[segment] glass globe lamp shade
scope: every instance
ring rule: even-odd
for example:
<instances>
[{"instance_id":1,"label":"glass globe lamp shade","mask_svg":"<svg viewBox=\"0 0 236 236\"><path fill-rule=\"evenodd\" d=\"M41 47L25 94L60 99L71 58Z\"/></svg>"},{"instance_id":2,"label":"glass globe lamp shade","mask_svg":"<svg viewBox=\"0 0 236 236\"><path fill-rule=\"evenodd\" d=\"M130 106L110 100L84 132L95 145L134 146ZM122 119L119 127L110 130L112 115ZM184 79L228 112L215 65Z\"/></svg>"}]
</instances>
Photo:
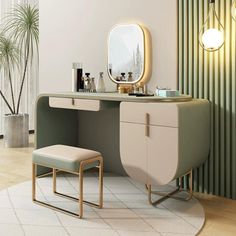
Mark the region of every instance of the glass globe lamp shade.
<instances>
[{"instance_id":1,"label":"glass globe lamp shade","mask_svg":"<svg viewBox=\"0 0 236 236\"><path fill-rule=\"evenodd\" d=\"M214 0L210 0L209 3L210 3L209 8L209 13L207 18L199 33L199 41L200 45L203 49L207 51L212 52L219 50L224 44L225 40L224 39L224 28L220 21L220 20L216 13L215 8L215 2Z\"/></svg>"},{"instance_id":2,"label":"glass globe lamp shade","mask_svg":"<svg viewBox=\"0 0 236 236\"><path fill-rule=\"evenodd\" d=\"M224 43L224 37L223 32L219 30L214 28L210 28L205 31L202 36L202 43L204 47L205 48L209 50L215 50L220 48Z\"/></svg>"}]
</instances>

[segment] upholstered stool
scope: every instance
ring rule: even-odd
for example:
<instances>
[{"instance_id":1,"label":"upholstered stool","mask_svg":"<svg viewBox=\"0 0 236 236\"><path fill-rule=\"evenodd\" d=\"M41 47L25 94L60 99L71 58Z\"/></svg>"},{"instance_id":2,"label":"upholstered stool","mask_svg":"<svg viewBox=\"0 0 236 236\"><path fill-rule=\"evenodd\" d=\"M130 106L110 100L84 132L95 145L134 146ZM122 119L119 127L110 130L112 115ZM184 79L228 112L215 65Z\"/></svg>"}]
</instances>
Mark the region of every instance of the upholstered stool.
<instances>
[{"instance_id":1,"label":"upholstered stool","mask_svg":"<svg viewBox=\"0 0 236 236\"><path fill-rule=\"evenodd\" d=\"M100 153L95 151L74 147L62 145L55 145L46 147L33 151L32 162L32 168L33 166L32 175L32 198L34 202L52 209L60 211L77 217L82 218L83 214L83 203L96 207L101 208L103 207L103 159ZM36 198L36 185L37 165L52 168L53 172L53 192L58 195L79 202L79 214L74 213L54 206L44 202L38 201ZM95 167L99 167L99 204L88 202L83 200L83 174L84 170ZM74 174L79 175L79 199L57 192L56 187L56 172L59 170Z\"/></svg>"}]
</instances>

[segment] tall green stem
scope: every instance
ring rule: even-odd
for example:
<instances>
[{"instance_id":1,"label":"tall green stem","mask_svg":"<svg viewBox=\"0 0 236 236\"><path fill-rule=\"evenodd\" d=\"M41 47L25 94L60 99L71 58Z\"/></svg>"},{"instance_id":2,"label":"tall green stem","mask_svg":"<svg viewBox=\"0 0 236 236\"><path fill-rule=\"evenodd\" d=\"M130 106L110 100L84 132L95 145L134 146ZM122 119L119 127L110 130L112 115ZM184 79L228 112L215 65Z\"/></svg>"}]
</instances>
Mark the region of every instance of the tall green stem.
<instances>
[{"instance_id":1,"label":"tall green stem","mask_svg":"<svg viewBox=\"0 0 236 236\"><path fill-rule=\"evenodd\" d=\"M14 113L14 112L11 107L7 100L3 94L1 90L0 89L0 94L7 106L11 112L13 115Z\"/></svg>"},{"instance_id":2,"label":"tall green stem","mask_svg":"<svg viewBox=\"0 0 236 236\"><path fill-rule=\"evenodd\" d=\"M19 112L20 103L23 90L24 82L26 77L26 73L28 64L29 57L30 47L30 41L29 34L26 41L27 46L26 57L25 62L23 75L20 88L19 97L18 95L17 109L16 114L20 113Z\"/></svg>"},{"instance_id":3,"label":"tall green stem","mask_svg":"<svg viewBox=\"0 0 236 236\"><path fill-rule=\"evenodd\" d=\"M13 87L11 74L10 65L9 59L7 56L8 70L8 74L10 86L12 100L13 108L14 115L15 113L15 105L14 96Z\"/></svg>"}]
</instances>

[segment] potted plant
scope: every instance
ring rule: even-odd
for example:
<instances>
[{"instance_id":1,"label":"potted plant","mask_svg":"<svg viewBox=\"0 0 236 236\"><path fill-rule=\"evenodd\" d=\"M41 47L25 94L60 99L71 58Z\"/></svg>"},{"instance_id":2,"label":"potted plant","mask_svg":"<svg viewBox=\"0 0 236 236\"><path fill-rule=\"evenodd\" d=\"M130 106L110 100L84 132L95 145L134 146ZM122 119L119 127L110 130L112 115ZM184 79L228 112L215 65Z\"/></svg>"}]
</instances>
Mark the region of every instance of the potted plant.
<instances>
[{"instance_id":1,"label":"potted plant","mask_svg":"<svg viewBox=\"0 0 236 236\"><path fill-rule=\"evenodd\" d=\"M8 147L23 147L28 145L29 125L29 114L20 114L20 107L22 95L28 68L32 66L32 62L35 52L35 50L38 55L39 28L39 11L37 7L27 4L22 5L17 5L7 16L1 33L0 34L0 69L1 69L5 79L9 81L10 98L9 100L2 90L0 90L0 95L9 110L9 114L5 114L4 119L4 133L5 145ZM13 88L12 73L17 70L19 79L19 90L17 95Z\"/></svg>"}]
</instances>

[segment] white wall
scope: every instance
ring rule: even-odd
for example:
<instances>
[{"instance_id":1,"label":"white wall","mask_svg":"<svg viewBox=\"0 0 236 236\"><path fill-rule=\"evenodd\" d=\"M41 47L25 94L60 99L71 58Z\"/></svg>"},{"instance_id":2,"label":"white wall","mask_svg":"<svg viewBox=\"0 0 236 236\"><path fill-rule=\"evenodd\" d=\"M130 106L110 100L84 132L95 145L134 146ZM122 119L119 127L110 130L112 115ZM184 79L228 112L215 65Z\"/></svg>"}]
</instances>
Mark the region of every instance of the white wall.
<instances>
[{"instance_id":1,"label":"white wall","mask_svg":"<svg viewBox=\"0 0 236 236\"><path fill-rule=\"evenodd\" d=\"M148 28L152 36L153 56L153 71L151 80L149 84L149 88L154 89L156 85L165 86L176 88L177 82L177 0L39 0L40 14L40 73L39 88L40 92L66 91L71 90L71 70L72 62L83 62L86 72L91 72L93 76L97 76L100 71L106 71L107 46L107 38L109 31L113 25L120 23L128 23L130 22L143 24ZM108 77L106 82L110 84Z\"/></svg>"}]
</instances>

